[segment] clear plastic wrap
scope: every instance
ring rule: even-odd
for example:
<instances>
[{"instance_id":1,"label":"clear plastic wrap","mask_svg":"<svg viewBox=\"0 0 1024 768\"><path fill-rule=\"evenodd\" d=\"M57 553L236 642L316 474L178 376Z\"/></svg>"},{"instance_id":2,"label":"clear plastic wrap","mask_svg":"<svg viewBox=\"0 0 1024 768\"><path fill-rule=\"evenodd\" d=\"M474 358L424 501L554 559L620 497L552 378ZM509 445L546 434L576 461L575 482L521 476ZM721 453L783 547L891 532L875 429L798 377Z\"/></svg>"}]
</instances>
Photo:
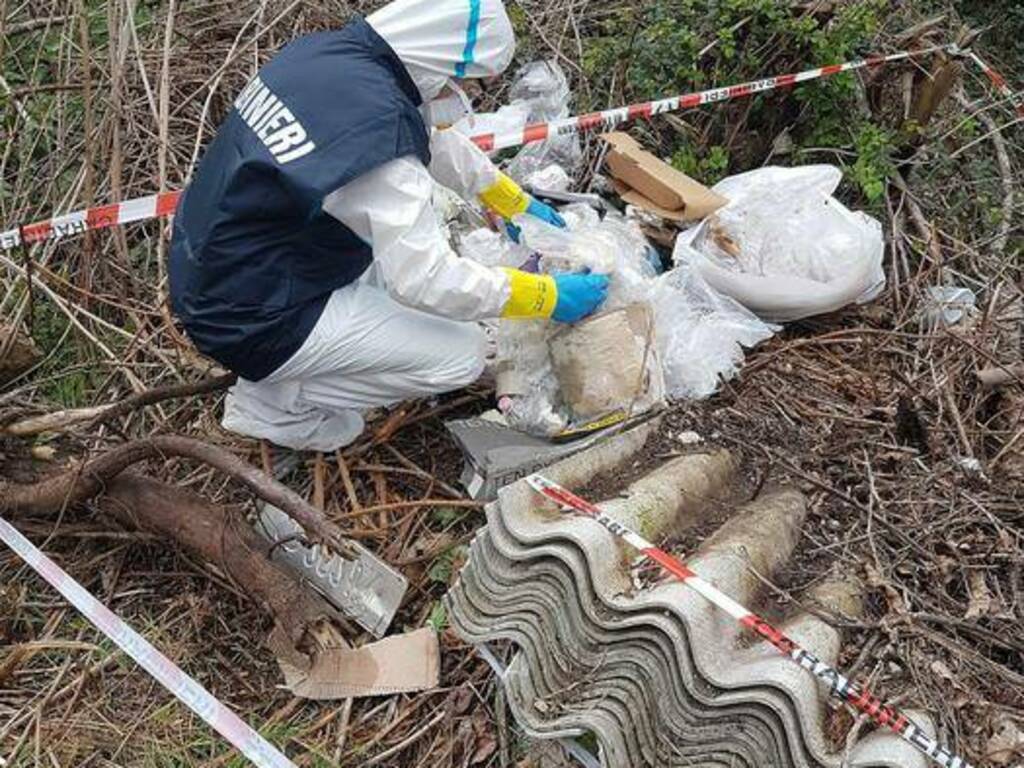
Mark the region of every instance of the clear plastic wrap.
<instances>
[{"instance_id":1,"label":"clear plastic wrap","mask_svg":"<svg viewBox=\"0 0 1024 768\"><path fill-rule=\"evenodd\" d=\"M525 432L546 437L553 436L564 430L569 425L569 415L560 402L558 382L554 374L547 341L551 331L549 323L533 321L502 321L497 328L497 356L496 381L498 398L504 403L504 413L510 426Z\"/></svg>"},{"instance_id":2,"label":"clear plastic wrap","mask_svg":"<svg viewBox=\"0 0 1024 768\"><path fill-rule=\"evenodd\" d=\"M650 300L654 310L657 346L666 384L666 395L673 399L702 399L710 396L717 390L722 380L730 380L736 376L744 359L744 348L750 348L770 338L779 328L767 324L737 302L714 291L695 269L685 263L657 278L652 287Z\"/></svg>"},{"instance_id":3,"label":"clear plastic wrap","mask_svg":"<svg viewBox=\"0 0 1024 768\"><path fill-rule=\"evenodd\" d=\"M603 222L589 205L577 204L565 208L562 213L568 225L564 231L528 216L518 217L515 222L521 229L521 245L516 245L500 234L484 229L464 234L458 247L461 255L491 266L525 267L529 265L531 254L540 254L539 271L550 273L590 271L610 275L611 281L608 300L600 312L605 314L636 305L647 306L647 298L656 273L649 260L650 245L635 223L616 215L608 215ZM549 345L552 337L567 330L547 321L499 321L495 331L496 349L495 370L498 394L505 404L504 411L510 426L537 435L550 437L562 432L573 423L574 415L563 400L560 383L553 369ZM642 410L661 398L663 389L656 349L646 358L649 368L646 380L650 385L645 393L654 395L631 405Z\"/></svg>"},{"instance_id":4,"label":"clear plastic wrap","mask_svg":"<svg viewBox=\"0 0 1024 768\"><path fill-rule=\"evenodd\" d=\"M955 286L930 286L923 291L923 299L919 317L922 327L929 331L955 326L977 314L977 295L969 289Z\"/></svg>"},{"instance_id":5,"label":"clear plastic wrap","mask_svg":"<svg viewBox=\"0 0 1024 768\"><path fill-rule=\"evenodd\" d=\"M453 229L452 225L458 220L463 211L464 203L459 196L445 187L435 182L433 186L431 201L436 220L443 231L451 235Z\"/></svg>"},{"instance_id":6,"label":"clear plastic wrap","mask_svg":"<svg viewBox=\"0 0 1024 768\"><path fill-rule=\"evenodd\" d=\"M571 91L565 73L554 60L533 62L524 66L518 73L510 93L511 103L522 102L530 105L529 123L546 122L570 117ZM553 164L561 166L571 177L582 161L582 150L579 137L572 134L525 146L508 165L507 172L521 184L528 185L534 175Z\"/></svg>"},{"instance_id":7,"label":"clear plastic wrap","mask_svg":"<svg viewBox=\"0 0 1024 768\"><path fill-rule=\"evenodd\" d=\"M763 318L772 321L789 321L834 311L852 303L862 303L877 297L884 288L884 239L880 223L864 214L851 211L832 196L842 178L841 171L833 166L819 165L794 168L767 167L725 179L713 188L732 202L678 238L674 258L677 264L691 264L716 291L733 298Z\"/></svg>"},{"instance_id":8,"label":"clear plastic wrap","mask_svg":"<svg viewBox=\"0 0 1024 768\"><path fill-rule=\"evenodd\" d=\"M553 60L531 62L525 65L517 72L515 80L510 90L510 102L526 102L530 104L535 119L542 116L551 117L562 115L568 110L572 96L568 81L561 67Z\"/></svg>"},{"instance_id":9,"label":"clear plastic wrap","mask_svg":"<svg viewBox=\"0 0 1024 768\"><path fill-rule=\"evenodd\" d=\"M611 276L609 295L603 311L615 310L646 299L650 281L656 274L651 257L652 248L636 223L613 213L608 213L602 221L594 209L584 204L573 204L560 211L568 224L566 230L559 230L529 216L517 217L516 224L521 228L523 244L543 255L541 262L542 271L549 273L589 271Z\"/></svg>"},{"instance_id":10,"label":"clear plastic wrap","mask_svg":"<svg viewBox=\"0 0 1024 768\"><path fill-rule=\"evenodd\" d=\"M485 230L464 237L460 250L464 255L492 265L515 266L523 254L540 253L540 270L547 273L588 270L611 276L609 297L597 318L570 328L540 321L499 321L496 330L496 380L503 411L510 426L538 436L552 437L595 416L615 399L621 409L641 413L668 398L705 399L717 390L720 380L734 378L744 360L744 349L770 338L776 330L732 299L716 293L693 267L684 264L659 277L650 260L651 247L636 222L610 212L602 221L591 207L577 203L562 210L568 228L560 230L526 216L518 219L523 246L513 246L498 234ZM624 370L639 372L628 375L629 396L620 392ZM630 317L631 333L617 315ZM572 355L576 347L586 351L580 360ZM561 344L557 366L551 351ZM575 410L565 400L576 399ZM636 318L647 317L645 327ZM642 333L635 329L642 326L650 330Z\"/></svg>"},{"instance_id":11,"label":"clear plastic wrap","mask_svg":"<svg viewBox=\"0 0 1024 768\"><path fill-rule=\"evenodd\" d=\"M456 249L463 258L467 258L489 267L504 267L518 269L530 260L531 250L514 242L506 236L486 228L480 228L461 235Z\"/></svg>"}]
</instances>

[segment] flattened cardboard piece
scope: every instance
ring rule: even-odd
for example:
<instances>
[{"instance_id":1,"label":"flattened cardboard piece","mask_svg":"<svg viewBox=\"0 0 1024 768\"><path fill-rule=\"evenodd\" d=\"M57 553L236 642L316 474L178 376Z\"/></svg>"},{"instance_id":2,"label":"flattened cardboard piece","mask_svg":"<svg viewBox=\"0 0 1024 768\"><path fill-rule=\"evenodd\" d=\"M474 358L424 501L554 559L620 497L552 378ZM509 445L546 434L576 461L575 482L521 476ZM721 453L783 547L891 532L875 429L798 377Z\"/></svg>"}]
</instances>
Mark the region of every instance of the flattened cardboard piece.
<instances>
[{"instance_id":1,"label":"flattened cardboard piece","mask_svg":"<svg viewBox=\"0 0 1024 768\"><path fill-rule=\"evenodd\" d=\"M671 210L658 206L623 182L616 179L612 179L613 188L623 202L677 224L688 223L699 220L699 216L696 220L686 209Z\"/></svg>"},{"instance_id":2,"label":"flattened cardboard piece","mask_svg":"<svg viewBox=\"0 0 1024 768\"><path fill-rule=\"evenodd\" d=\"M357 649L349 648L340 637L333 641L338 644L325 646L311 662L308 657L297 653L280 628L275 628L270 640L270 646L284 675L286 688L297 697L310 700L325 701L382 696L431 690L440 684L440 654L438 637L433 630L426 628L403 635L391 637Z\"/></svg>"},{"instance_id":3,"label":"flattened cardboard piece","mask_svg":"<svg viewBox=\"0 0 1024 768\"><path fill-rule=\"evenodd\" d=\"M687 222L700 220L727 204L728 200L643 149L641 145L627 133L613 132L602 136L611 148L605 160L613 177L626 187L625 193L618 192L625 202L645 209L671 220Z\"/></svg>"}]
</instances>

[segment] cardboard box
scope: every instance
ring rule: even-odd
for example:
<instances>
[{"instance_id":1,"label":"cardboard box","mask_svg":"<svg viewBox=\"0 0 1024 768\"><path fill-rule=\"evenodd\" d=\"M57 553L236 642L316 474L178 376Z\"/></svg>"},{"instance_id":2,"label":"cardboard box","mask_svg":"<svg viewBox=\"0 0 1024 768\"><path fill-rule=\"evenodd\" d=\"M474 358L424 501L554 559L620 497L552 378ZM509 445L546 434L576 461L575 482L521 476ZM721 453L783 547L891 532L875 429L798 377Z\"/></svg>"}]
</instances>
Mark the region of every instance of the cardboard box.
<instances>
[{"instance_id":1,"label":"cardboard box","mask_svg":"<svg viewBox=\"0 0 1024 768\"><path fill-rule=\"evenodd\" d=\"M615 183L616 189L623 201L675 222L691 222L700 220L724 206L728 200L644 150L638 142L626 133L614 132L602 136L609 146L606 162Z\"/></svg>"}]
</instances>

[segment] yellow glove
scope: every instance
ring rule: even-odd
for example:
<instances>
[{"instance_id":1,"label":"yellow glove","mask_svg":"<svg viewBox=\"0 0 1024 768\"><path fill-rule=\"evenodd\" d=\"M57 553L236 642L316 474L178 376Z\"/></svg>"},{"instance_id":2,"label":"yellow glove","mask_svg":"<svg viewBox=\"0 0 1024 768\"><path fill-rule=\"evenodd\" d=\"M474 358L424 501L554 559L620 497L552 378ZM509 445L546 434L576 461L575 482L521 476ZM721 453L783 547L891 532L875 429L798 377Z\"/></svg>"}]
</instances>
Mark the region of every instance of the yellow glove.
<instances>
[{"instance_id":1,"label":"yellow glove","mask_svg":"<svg viewBox=\"0 0 1024 768\"><path fill-rule=\"evenodd\" d=\"M497 182L482 192L479 196L482 203L488 208L507 220L511 220L516 215L526 213L532 201L531 196L527 193L513 180L503 173L499 172Z\"/></svg>"},{"instance_id":2,"label":"yellow glove","mask_svg":"<svg viewBox=\"0 0 1024 768\"><path fill-rule=\"evenodd\" d=\"M511 282L511 296L501 316L507 319L546 319L551 317L555 310L558 300L558 291L554 277L547 275L537 275L511 269L504 269Z\"/></svg>"}]
</instances>

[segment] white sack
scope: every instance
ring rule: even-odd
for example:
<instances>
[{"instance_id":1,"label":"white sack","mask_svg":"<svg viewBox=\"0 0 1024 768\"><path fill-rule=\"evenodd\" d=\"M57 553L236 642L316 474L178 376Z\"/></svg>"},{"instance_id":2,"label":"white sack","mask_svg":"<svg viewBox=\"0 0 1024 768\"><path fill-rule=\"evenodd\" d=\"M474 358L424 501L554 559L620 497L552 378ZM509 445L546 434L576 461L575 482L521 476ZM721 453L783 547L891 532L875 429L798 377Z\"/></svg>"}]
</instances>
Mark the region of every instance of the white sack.
<instances>
[{"instance_id":1,"label":"white sack","mask_svg":"<svg viewBox=\"0 0 1024 768\"><path fill-rule=\"evenodd\" d=\"M842 177L840 170L827 164L794 168L767 167L725 179L712 189L732 201L725 208L678 238L674 255L675 263L692 265L714 290L731 297L767 321L785 322L831 312L853 303L864 303L877 297L885 287L884 240L880 223L865 214L851 211L832 196ZM723 243L722 234L733 241L734 247Z\"/></svg>"}]
</instances>

